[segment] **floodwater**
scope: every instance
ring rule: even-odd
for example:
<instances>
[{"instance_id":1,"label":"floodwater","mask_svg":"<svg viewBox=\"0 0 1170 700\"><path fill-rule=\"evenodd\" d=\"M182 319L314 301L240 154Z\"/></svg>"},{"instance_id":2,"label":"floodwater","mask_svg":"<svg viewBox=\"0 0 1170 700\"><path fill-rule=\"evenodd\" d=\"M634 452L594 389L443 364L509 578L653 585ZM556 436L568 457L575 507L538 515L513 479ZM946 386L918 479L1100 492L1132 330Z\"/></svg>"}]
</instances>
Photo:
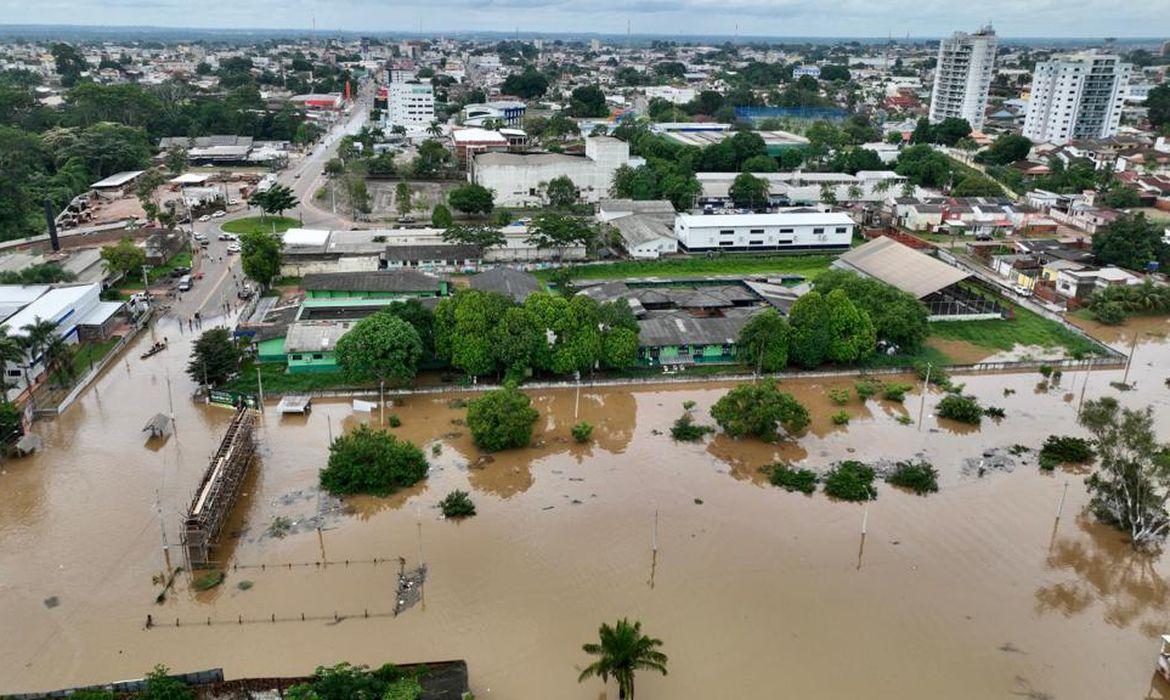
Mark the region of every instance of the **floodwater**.
<instances>
[{"instance_id":1,"label":"floodwater","mask_svg":"<svg viewBox=\"0 0 1170 700\"><path fill-rule=\"evenodd\" d=\"M309 417L263 416L260 457L218 555L228 564L266 566L228 571L224 586L196 595L185 573L161 606L152 578L163 570L158 495L169 540L232 412L191 403L183 367L191 338L164 324L172 348L153 358L115 366L61 419L35 426L47 448L31 458L0 463L0 684L0 692L28 691L138 676L158 662L182 671L221 667L229 677L304 674L321 663L467 659L478 698L613 698L598 681L575 681L599 623L628 615L664 641L671 674L638 676L642 698L1164 698L1170 690L1152 677L1158 636L1170 626L1167 557L1135 555L1118 534L1079 514L1086 498L1080 473L1043 474L1030 462L1011 471L964 476L963 463L989 448L1040 444L1048 433L1080 433L1073 418L1085 373L1066 373L1061 386L1041 389L1038 374L961 377L967 391L1007 410L1006 420L973 429L937 420L929 414L939 395L928 394L920 430L918 388L901 403L850 400L848 426L833 426L828 389L852 386L852 381L783 381L813 411L813 424L800 439L775 445L714 435L702 443L674 444L668 429L689 399L700 422L727 386L707 384L590 390L535 393L541 417L533 447L484 457L474 448L452 395L409 397L388 410L403 420L394 432L423 446L434 465L427 481L387 499L359 498L341 504L317 494L314 480L326 460L328 435L378 417L353 413L348 402L317 402ZM884 485L869 508L786 492L768 485L758 468L781 459L820 468L837 459L905 458L921 453L942 471L940 494L919 498ZM1128 393L1109 388L1121 371L1098 371L1088 377L1087 397L1113 394L1128 406L1154 405L1162 438L1170 437L1166 341L1147 335L1138 343ZM429 568L423 602L392 618L398 556L413 567L422 556ZM167 411L167 372L173 387L178 432L163 444L148 445L141 427L154 412ZM455 487L470 490L480 513L462 522L443 521L434 504ZM579 418L597 426L591 445L573 444L567 430ZM266 533L278 515L293 524L284 538ZM321 534L304 521L325 511ZM1062 518L1055 517L1065 483L1069 484ZM288 568L324 558L333 565Z\"/></svg>"}]
</instances>

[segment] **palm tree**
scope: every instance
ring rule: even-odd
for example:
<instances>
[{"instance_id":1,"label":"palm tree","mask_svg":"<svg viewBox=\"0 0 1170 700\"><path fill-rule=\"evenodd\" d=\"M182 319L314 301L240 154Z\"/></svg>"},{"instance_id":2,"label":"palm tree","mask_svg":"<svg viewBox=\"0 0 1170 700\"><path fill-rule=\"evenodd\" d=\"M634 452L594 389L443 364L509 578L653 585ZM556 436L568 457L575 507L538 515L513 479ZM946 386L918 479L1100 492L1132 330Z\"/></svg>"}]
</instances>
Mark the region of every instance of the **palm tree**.
<instances>
[{"instance_id":1,"label":"palm tree","mask_svg":"<svg viewBox=\"0 0 1170 700\"><path fill-rule=\"evenodd\" d=\"M427 132L431 137L438 138L442 134L442 130L437 120L432 120L428 128L427 127Z\"/></svg>"},{"instance_id":2,"label":"palm tree","mask_svg":"<svg viewBox=\"0 0 1170 700\"><path fill-rule=\"evenodd\" d=\"M0 401L7 402L10 385L8 381L7 368L9 364L15 364L23 367L24 355L19 338L9 335L9 328L5 325L0 325Z\"/></svg>"},{"instance_id":3,"label":"palm tree","mask_svg":"<svg viewBox=\"0 0 1170 700\"><path fill-rule=\"evenodd\" d=\"M631 622L622 617L613 628L603 622L599 629L599 644L589 643L582 646L585 652L598 658L580 673L579 682L591 677L599 677L606 683L612 675L619 685L619 699L634 700L634 672L638 670L651 670L666 675L667 656L656 649L662 645L661 640L642 635L640 621Z\"/></svg>"},{"instance_id":4,"label":"palm tree","mask_svg":"<svg viewBox=\"0 0 1170 700\"><path fill-rule=\"evenodd\" d=\"M45 353L47 364L46 371L56 374L59 385L64 386L66 380L73 378L73 346L68 343L60 336L55 334L46 342Z\"/></svg>"},{"instance_id":5,"label":"palm tree","mask_svg":"<svg viewBox=\"0 0 1170 700\"><path fill-rule=\"evenodd\" d=\"M24 343L27 357L30 365L35 363L44 353L49 343L56 333L56 324L51 321L44 320L39 317L34 317L34 322L26 325L20 329L25 332Z\"/></svg>"}]
</instances>

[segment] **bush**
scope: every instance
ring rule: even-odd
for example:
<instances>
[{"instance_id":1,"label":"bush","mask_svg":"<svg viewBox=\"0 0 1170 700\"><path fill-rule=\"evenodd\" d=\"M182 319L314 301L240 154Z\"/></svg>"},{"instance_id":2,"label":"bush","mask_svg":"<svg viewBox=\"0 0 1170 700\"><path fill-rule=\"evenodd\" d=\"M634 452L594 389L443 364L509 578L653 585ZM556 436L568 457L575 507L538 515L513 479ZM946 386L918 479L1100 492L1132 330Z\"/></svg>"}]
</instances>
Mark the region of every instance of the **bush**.
<instances>
[{"instance_id":1,"label":"bush","mask_svg":"<svg viewBox=\"0 0 1170 700\"><path fill-rule=\"evenodd\" d=\"M384 430L376 430L361 424L353 431L336 439L331 446L328 465L320 474L320 484L326 491L341 495L360 493L385 496L416 483L426 477L429 466L423 452L411 442L399 440Z\"/></svg>"},{"instance_id":2,"label":"bush","mask_svg":"<svg viewBox=\"0 0 1170 700\"><path fill-rule=\"evenodd\" d=\"M887 483L909 490L918 495L923 495L938 491L938 485L937 481L938 473L930 462L922 461L897 462L894 470L886 478Z\"/></svg>"},{"instance_id":3,"label":"bush","mask_svg":"<svg viewBox=\"0 0 1170 700\"><path fill-rule=\"evenodd\" d=\"M395 428L400 427L402 423L398 415L394 414L391 414L388 419L388 423L390 427Z\"/></svg>"},{"instance_id":4,"label":"bush","mask_svg":"<svg viewBox=\"0 0 1170 700\"><path fill-rule=\"evenodd\" d=\"M824 481L824 490L827 495L841 500L852 501L865 501L877 499L877 491L873 483L875 476L874 469L860 462L852 460L847 460L840 463L826 474Z\"/></svg>"},{"instance_id":5,"label":"bush","mask_svg":"<svg viewBox=\"0 0 1170 700\"><path fill-rule=\"evenodd\" d=\"M702 439L706 435L715 431L713 427L694 423L693 417L688 413L677 419L671 429L671 435L674 440L679 441L697 441Z\"/></svg>"},{"instance_id":6,"label":"bush","mask_svg":"<svg viewBox=\"0 0 1170 700\"><path fill-rule=\"evenodd\" d=\"M1071 436L1062 436L1050 435L1046 440L1039 453L1039 464L1042 469L1051 470L1061 463L1083 464L1092 461L1095 457L1095 453L1089 440Z\"/></svg>"},{"instance_id":7,"label":"bush","mask_svg":"<svg viewBox=\"0 0 1170 700\"><path fill-rule=\"evenodd\" d=\"M798 492L809 494L814 493L818 480L818 476L813 470L799 468L794 468L785 463L777 463L767 468L770 483L791 492Z\"/></svg>"},{"instance_id":8,"label":"bush","mask_svg":"<svg viewBox=\"0 0 1170 700\"><path fill-rule=\"evenodd\" d=\"M1119 325L1125 322L1128 318L1128 314L1121 302L1111 301L1097 305L1093 310L1093 314L1097 321L1106 325Z\"/></svg>"},{"instance_id":9,"label":"bush","mask_svg":"<svg viewBox=\"0 0 1170 700\"><path fill-rule=\"evenodd\" d=\"M584 443L589 441L592 435L594 428L590 423L583 421L572 426L571 433L574 440L579 443Z\"/></svg>"},{"instance_id":10,"label":"bush","mask_svg":"<svg viewBox=\"0 0 1170 700\"><path fill-rule=\"evenodd\" d=\"M766 441L773 441L778 438L781 427L789 434L802 430L809 424L809 412L790 394L779 391L773 381L767 380L757 384L744 384L736 387L719 399L711 409L711 413L720 427L732 437L752 435Z\"/></svg>"},{"instance_id":11,"label":"bush","mask_svg":"<svg viewBox=\"0 0 1170 700\"><path fill-rule=\"evenodd\" d=\"M883 389L883 383L879 381L870 379L865 379L855 382L855 391L859 399L863 402L874 396Z\"/></svg>"},{"instance_id":12,"label":"bush","mask_svg":"<svg viewBox=\"0 0 1170 700\"><path fill-rule=\"evenodd\" d=\"M474 516L476 513L476 508L468 493L461 490L454 490L448 494L439 502L439 506L446 518L460 518Z\"/></svg>"},{"instance_id":13,"label":"bush","mask_svg":"<svg viewBox=\"0 0 1170 700\"><path fill-rule=\"evenodd\" d=\"M983 409L984 415L997 420L1005 418L1006 412L1003 408L995 406L988 406Z\"/></svg>"},{"instance_id":14,"label":"bush","mask_svg":"<svg viewBox=\"0 0 1170 700\"><path fill-rule=\"evenodd\" d=\"M848 403L851 395L849 390L844 388L835 388L828 391L828 396L832 403L839 406L842 406Z\"/></svg>"},{"instance_id":15,"label":"bush","mask_svg":"<svg viewBox=\"0 0 1170 700\"><path fill-rule=\"evenodd\" d=\"M1038 368L1039 373L1047 379L1052 375L1053 371L1053 366L1045 364Z\"/></svg>"},{"instance_id":16,"label":"bush","mask_svg":"<svg viewBox=\"0 0 1170 700\"><path fill-rule=\"evenodd\" d=\"M682 405L685 411L689 411L696 406L696 402L692 400L685 400Z\"/></svg>"},{"instance_id":17,"label":"bush","mask_svg":"<svg viewBox=\"0 0 1170 700\"><path fill-rule=\"evenodd\" d=\"M889 384L884 386L883 395L884 399L901 403L904 401L906 393L912 388L908 385L904 384Z\"/></svg>"},{"instance_id":18,"label":"bush","mask_svg":"<svg viewBox=\"0 0 1170 700\"><path fill-rule=\"evenodd\" d=\"M193 586L196 591L206 591L221 585L225 579L225 572L217 570L206 573L195 580Z\"/></svg>"},{"instance_id":19,"label":"bush","mask_svg":"<svg viewBox=\"0 0 1170 700\"><path fill-rule=\"evenodd\" d=\"M936 409L937 414L939 417L977 426L981 421L984 411L973 396L963 396L955 394L949 394L940 401Z\"/></svg>"},{"instance_id":20,"label":"bush","mask_svg":"<svg viewBox=\"0 0 1170 700\"><path fill-rule=\"evenodd\" d=\"M503 388L489 391L479 398L471 402L468 407L467 422L476 445L488 452L527 446L530 442L533 427L539 415L531 405L531 399L511 384Z\"/></svg>"},{"instance_id":21,"label":"bush","mask_svg":"<svg viewBox=\"0 0 1170 700\"><path fill-rule=\"evenodd\" d=\"M850 417L847 411L843 410L831 415L831 419L834 425L847 425L850 421Z\"/></svg>"}]
</instances>

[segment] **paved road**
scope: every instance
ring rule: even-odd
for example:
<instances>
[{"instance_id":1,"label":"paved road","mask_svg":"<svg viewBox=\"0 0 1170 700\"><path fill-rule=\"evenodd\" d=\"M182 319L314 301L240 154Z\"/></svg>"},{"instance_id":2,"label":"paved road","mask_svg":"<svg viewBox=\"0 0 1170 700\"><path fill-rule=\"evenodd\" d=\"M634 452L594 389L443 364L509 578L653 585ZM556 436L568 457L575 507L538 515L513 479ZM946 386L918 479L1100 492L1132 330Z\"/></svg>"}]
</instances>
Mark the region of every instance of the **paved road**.
<instances>
[{"instance_id":1,"label":"paved road","mask_svg":"<svg viewBox=\"0 0 1170 700\"><path fill-rule=\"evenodd\" d=\"M210 243L197 267L203 277L194 281L193 289L171 300L170 313L185 321L197 313L206 321L212 322L241 305L237 293L244 278L238 255L227 253L229 242L218 240L222 224L232 220L256 215L256 211L245 205L238 205L231 209L226 217L193 223L194 231L206 235ZM338 122L311 152L293 162L290 167L278 176L278 181L292 188L302 204L288 215L301 218L305 226L328 228L347 228L352 223L341 216L337 216L308 204L316 190L324 184L323 169L326 162L335 155L341 138L347 134L356 134L367 123L375 87L371 84L364 88L347 116Z\"/></svg>"}]
</instances>

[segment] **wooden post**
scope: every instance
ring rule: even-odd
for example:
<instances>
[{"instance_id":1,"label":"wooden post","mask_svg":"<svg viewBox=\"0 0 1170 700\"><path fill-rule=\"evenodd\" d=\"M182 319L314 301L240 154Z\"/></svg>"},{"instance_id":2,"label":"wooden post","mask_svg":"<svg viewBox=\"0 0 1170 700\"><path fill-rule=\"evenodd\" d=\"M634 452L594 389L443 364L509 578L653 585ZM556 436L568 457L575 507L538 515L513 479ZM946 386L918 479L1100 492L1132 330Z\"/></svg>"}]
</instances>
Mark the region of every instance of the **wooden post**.
<instances>
[{"instance_id":1,"label":"wooden post","mask_svg":"<svg viewBox=\"0 0 1170 700\"><path fill-rule=\"evenodd\" d=\"M259 409L262 413L264 410L264 395L262 383L262 379L260 367L257 365L256 370L258 386L258 397Z\"/></svg>"},{"instance_id":2,"label":"wooden post","mask_svg":"<svg viewBox=\"0 0 1170 700\"><path fill-rule=\"evenodd\" d=\"M1059 501L1058 508L1056 515L1056 519L1059 520L1061 517L1063 508L1066 498L1069 486L1069 482L1066 480L1064 483L1061 497Z\"/></svg>"},{"instance_id":3,"label":"wooden post","mask_svg":"<svg viewBox=\"0 0 1170 700\"><path fill-rule=\"evenodd\" d=\"M1128 387L1128 376L1131 367L1134 354L1136 350L1137 341L1141 335L1141 333L1135 329L1134 334L1133 341L1131 342L1130 351L1127 357L1122 384Z\"/></svg>"}]
</instances>

